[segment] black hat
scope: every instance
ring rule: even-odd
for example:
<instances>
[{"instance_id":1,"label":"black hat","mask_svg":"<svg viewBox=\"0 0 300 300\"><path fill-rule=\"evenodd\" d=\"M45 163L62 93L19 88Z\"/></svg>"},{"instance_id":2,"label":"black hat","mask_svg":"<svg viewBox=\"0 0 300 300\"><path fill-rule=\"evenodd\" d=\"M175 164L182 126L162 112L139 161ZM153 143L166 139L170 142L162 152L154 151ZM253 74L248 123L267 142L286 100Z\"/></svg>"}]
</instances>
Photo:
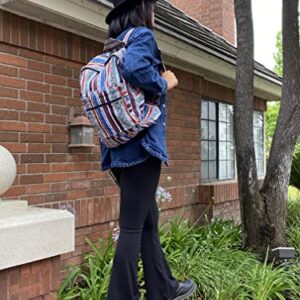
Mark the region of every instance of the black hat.
<instances>
[{"instance_id":1,"label":"black hat","mask_svg":"<svg viewBox=\"0 0 300 300\"><path fill-rule=\"evenodd\" d=\"M107 16L105 20L107 24L110 24L114 17L124 10L134 6L137 4L142 2L142 0L112 0L114 7ZM151 1L155 2L158 0L153 0Z\"/></svg>"}]
</instances>

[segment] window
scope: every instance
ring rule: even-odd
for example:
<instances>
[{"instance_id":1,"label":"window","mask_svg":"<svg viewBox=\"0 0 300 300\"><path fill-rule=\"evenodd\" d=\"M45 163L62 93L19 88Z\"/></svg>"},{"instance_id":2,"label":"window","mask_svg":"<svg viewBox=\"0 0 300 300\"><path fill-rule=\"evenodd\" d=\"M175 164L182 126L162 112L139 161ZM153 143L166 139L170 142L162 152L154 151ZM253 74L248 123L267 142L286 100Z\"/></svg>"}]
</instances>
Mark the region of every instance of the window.
<instances>
[{"instance_id":1,"label":"window","mask_svg":"<svg viewBox=\"0 0 300 300\"><path fill-rule=\"evenodd\" d=\"M222 180L235 178L235 152L233 130L233 106L228 104L214 102L212 101L202 100L201 121L201 163L202 179L207 180L213 180L220 179Z\"/></svg>"},{"instance_id":2,"label":"window","mask_svg":"<svg viewBox=\"0 0 300 300\"><path fill-rule=\"evenodd\" d=\"M202 100L201 117L201 172L203 180L223 180L234 179L236 176L236 166L235 151L233 127L233 105L211 101L207 99ZM257 164L258 176L264 176L264 116L262 112L255 111L253 115L253 120L254 140L256 159Z\"/></svg>"},{"instance_id":3,"label":"window","mask_svg":"<svg viewBox=\"0 0 300 300\"><path fill-rule=\"evenodd\" d=\"M263 176L264 174L264 117L262 112L254 111L253 118L254 141L256 160L257 170L258 176Z\"/></svg>"}]
</instances>

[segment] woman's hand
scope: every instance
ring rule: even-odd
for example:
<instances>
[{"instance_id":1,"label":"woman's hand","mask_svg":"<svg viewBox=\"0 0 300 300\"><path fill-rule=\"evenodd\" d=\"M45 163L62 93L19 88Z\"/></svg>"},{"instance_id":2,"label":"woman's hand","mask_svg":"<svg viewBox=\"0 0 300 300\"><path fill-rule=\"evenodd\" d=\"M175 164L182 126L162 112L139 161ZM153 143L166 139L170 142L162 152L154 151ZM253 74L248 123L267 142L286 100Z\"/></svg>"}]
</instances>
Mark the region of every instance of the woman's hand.
<instances>
[{"instance_id":1,"label":"woman's hand","mask_svg":"<svg viewBox=\"0 0 300 300\"><path fill-rule=\"evenodd\" d=\"M172 89L178 85L178 80L175 75L172 71L168 70L169 71L162 72L161 75L167 82L168 84L168 88L167 88L168 90Z\"/></svg>"}]
</instances>

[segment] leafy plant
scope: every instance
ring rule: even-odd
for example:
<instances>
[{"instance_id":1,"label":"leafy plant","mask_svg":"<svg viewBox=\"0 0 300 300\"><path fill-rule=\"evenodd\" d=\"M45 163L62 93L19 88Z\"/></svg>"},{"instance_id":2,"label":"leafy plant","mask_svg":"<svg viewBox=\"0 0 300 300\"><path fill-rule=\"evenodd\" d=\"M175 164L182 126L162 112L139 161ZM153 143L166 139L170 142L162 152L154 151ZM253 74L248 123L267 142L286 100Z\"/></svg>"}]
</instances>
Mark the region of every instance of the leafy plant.
<instances>
[{"instance_id":1,"label":"leafy plant","mask_svg":"<svg viewBox=\"0 0 300 300\"><path fill-rule=\"evenodd\" d=\"M160 239L164 252L172 270L173 276L180 281L189 278L193 278L197 285L197 290L193 299L218 300L263 300L300 299L300 289L299 285L300 275L300 265L296 264L291 267L276 267L272 264L267 264L267 256L264 263L259 262L254 254L241 248L241 227L230 221L215 219L210 222L206 217L206 224L201 225L193 223L182 217L175 216L172 220L159 226ZM114 253L114 241L111 234L107 243L100 239L97 245L86 239L93 252L86 255L83 266L71 267L69 274L62 284L58 294L58 300L100 300L105 299L108 286ZM300 254L300 202L297 198L289 200L288 213L288 240L291 245L297 248ZM138 266L138 280L140 295L140 300L146 299L146 293L142 262L140 258Z\"/></svg>"}]
</instances>

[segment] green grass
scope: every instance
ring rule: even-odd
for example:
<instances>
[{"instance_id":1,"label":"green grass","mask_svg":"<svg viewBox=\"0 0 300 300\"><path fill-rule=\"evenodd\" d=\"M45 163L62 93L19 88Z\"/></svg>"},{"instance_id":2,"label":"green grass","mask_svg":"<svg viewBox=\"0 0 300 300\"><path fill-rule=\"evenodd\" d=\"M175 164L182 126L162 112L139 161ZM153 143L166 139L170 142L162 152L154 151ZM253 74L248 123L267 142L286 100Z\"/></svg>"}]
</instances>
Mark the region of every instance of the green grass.
<instances>
[{"instance_id":1,"label":"green grass","mask_svg":"<svg viewBox=\"0 0 300 300\"><path fill-rule=\"evenodd\" d=\"M193 278L198 285L196 295L193 299L202 298L208 300L281 300L287 299L300 300L300 266L296 263L292 268L276 267L266 262L260 263L252 252L241 250L241 228L232 222L217 219L210 223L202 226L190 224L188 220L182 220L176 217L169 222L159 227L160 238L162 246L174 276L179 280ZM114 252L113 239L109 238L110 247L105 246L101 239L99 247L88 241L95 254L86 255L85 264L81 267L72 267L68 276L63 283L59 292L58 299L105 300L108 285ZM297 249L300 254L300 199L298 191L290 190L290 198L288 207L287 234L289 244ZM145 293L142 263L140 259L138 273L141 300L145 299Z\"/></svg>"}]
</instances>

